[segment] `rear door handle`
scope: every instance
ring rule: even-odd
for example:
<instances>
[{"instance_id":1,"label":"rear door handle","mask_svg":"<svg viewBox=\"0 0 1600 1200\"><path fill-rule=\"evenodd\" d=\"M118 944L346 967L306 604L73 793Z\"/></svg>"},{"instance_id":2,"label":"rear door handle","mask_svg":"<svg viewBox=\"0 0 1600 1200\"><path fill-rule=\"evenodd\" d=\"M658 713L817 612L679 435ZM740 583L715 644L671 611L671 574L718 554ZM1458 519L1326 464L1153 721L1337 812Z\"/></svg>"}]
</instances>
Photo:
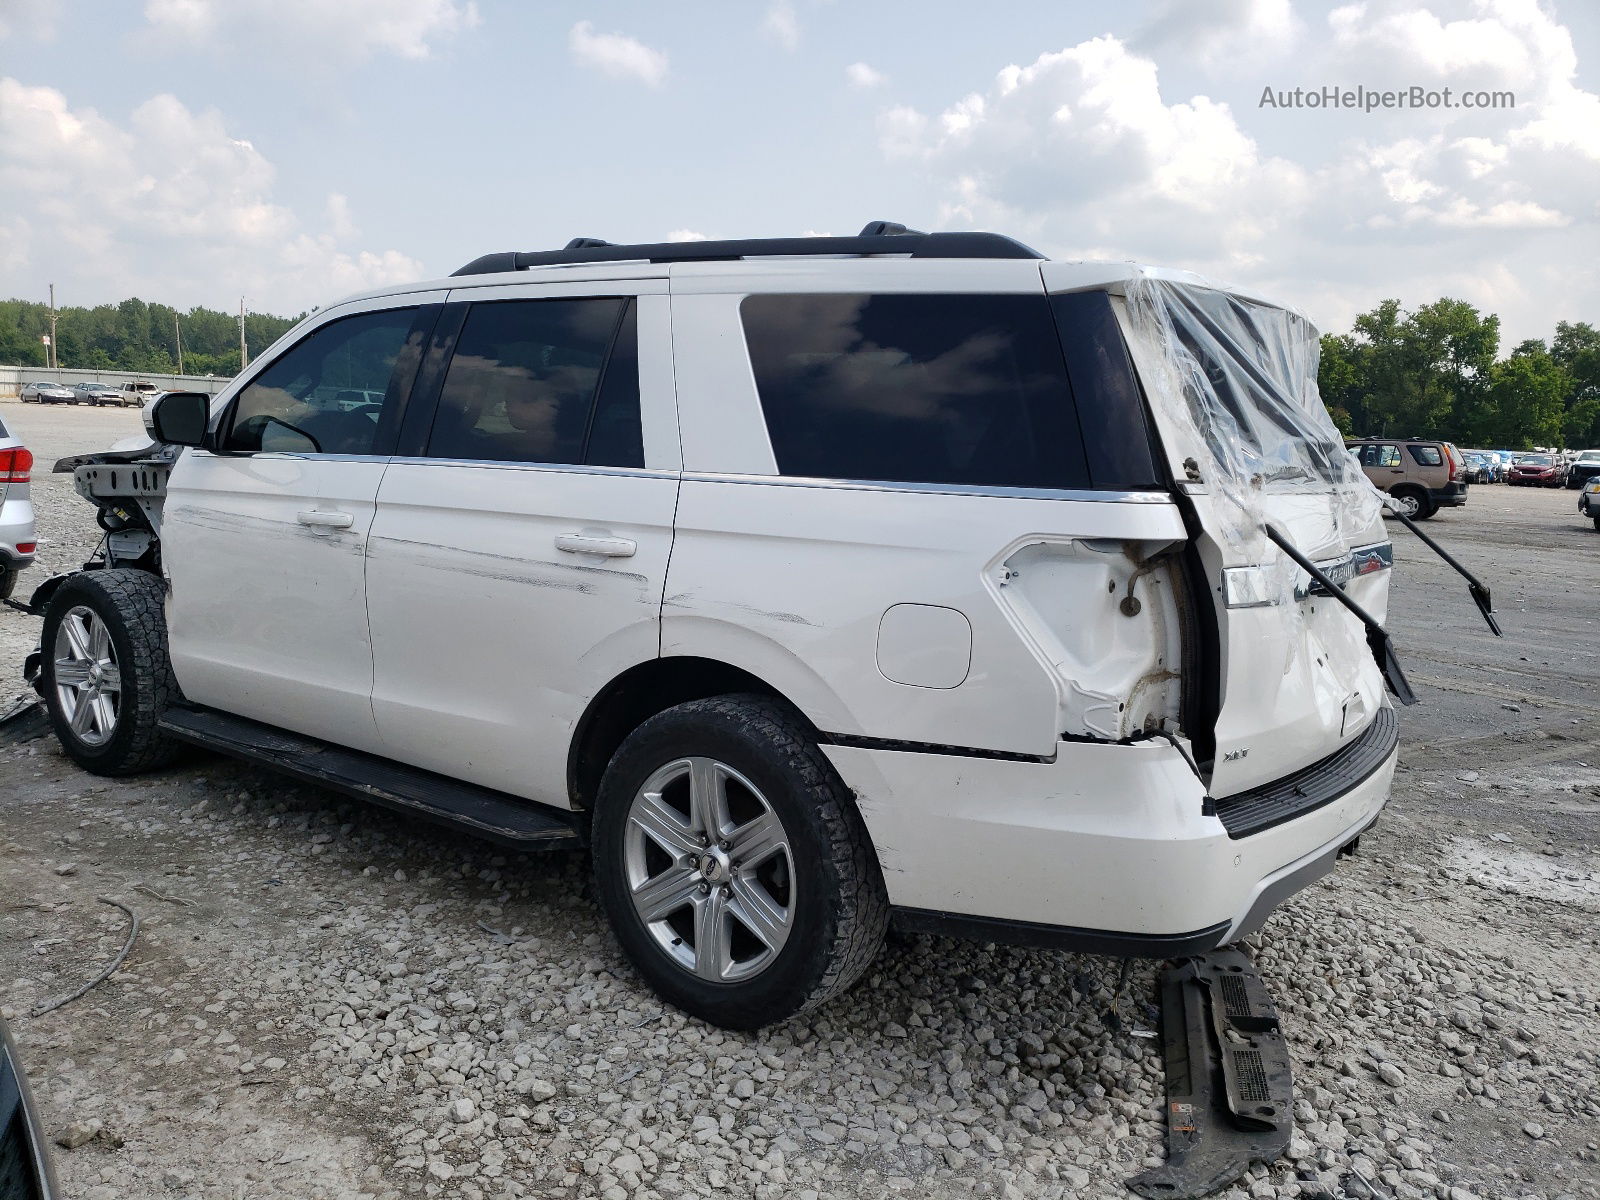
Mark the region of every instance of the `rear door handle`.
<instances>
[{"instance_id":1,"label":"rear door handle","mask_svg":"<svg viewBox=\"0 0 1600 1200\"><path fill-rule=\"evenodd\" d=\"M571 553L598 555L608 557L631 557L636 553L637 547L635 542L629 539L591 536L579 534L562 534L555 537L555 545L559 550Z\"/></svg>"},{"instance_id":2,"label":"rear door handle","mask_svg":"<svg viewBox=\"0 0 1600 1200\"><path fill-rule=\"evenodd\" d=\"M336 511L309 510L297 512L297 521L304 525L316 528L343 529L351 527L354 521L353 515Z\"/></svg>"}]
</instances>

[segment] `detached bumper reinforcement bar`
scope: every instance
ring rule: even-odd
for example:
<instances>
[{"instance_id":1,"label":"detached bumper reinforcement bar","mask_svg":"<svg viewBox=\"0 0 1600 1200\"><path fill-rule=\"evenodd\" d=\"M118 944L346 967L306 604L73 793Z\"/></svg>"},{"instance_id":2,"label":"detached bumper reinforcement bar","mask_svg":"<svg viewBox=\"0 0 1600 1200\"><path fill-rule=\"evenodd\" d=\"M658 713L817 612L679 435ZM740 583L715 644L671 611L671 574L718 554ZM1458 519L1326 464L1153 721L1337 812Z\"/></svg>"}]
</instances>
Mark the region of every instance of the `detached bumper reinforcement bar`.
<instances>
[{"instance_id":1,"label":"detached bumper reinforcement bar","mask_svg":"<svg viewBox=\"0 0 1600 1200\"><path fill-rule=\"evenodd\" d=\"M1247 954L1225 948L1185 960L1161 976L1162 1033L1165 1058L1168 1162L1129 1180L1128 1186L1140 1196L1184 1200L1216 1192L1241 1178L1254 1162L1273 1162L1287 1150L1292 1133L1293 1091L1290 1058L1271 999Z\"/></svg>"}]
</instances>

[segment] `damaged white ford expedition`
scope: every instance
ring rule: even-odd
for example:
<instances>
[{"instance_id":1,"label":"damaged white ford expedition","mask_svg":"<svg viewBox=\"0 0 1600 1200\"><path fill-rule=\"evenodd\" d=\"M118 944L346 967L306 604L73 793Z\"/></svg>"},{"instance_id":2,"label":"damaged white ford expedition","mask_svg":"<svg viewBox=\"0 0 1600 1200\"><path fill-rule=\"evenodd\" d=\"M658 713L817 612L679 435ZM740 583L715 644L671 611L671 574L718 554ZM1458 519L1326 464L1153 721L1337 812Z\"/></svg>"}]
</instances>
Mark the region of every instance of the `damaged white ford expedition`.
<instances>
[{"instance_id":1,"label":"damaged white ford expedition","mask_svg":"<svg viewBox=\"0 0 1600 1200\"><path fill-rule=\"evenodd\" d=\"M625 951L655 990L708 1022L751 1029L810 1008L848 987L873 959L889 926L1116 955L1165 957L1204 952L1255 931L1282 900L1328 872L1386 804L1398 729L1386 690L1410 698L1382 631L1392 558L1379 503L1318 400L1316 330L1295 310L1176 271L1047 259L999 234L919 233L883 223L858 236L622 246L580 238L563 251L487 255L446 279L360 295L310 315L216 397L170 393L147 410L154 445L65 461L108 534L94 561L34 593L45 626L30 671L68 755L104 775L148 770L195 743L521 847L588 844L599 897Z\"/></svg>"}]
</instances>

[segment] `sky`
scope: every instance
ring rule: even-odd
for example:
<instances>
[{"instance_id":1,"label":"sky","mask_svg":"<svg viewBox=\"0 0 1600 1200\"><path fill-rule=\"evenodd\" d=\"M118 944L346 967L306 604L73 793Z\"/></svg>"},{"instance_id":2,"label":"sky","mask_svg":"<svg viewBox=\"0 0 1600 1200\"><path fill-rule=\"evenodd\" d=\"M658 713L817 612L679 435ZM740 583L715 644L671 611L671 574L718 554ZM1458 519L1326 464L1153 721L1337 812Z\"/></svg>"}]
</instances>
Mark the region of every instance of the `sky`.
<instances>
[{"instance_id":1,"label":"sky","mask_svg":"<svg viewBox=\"0 0 1600 1200\"><path fill-rule=\"evenodd\" d=\"M667 4L494 0L0 0L0 296L92 305L127 298L291 315L371 287L444 275L486 251L552 249L579 235L619 242L853 232L880 218L927 230L987 229L1015 236L1054 258L1129 260L1186 268L1292 302L1331 332L1390 296L1409 308L1448 294L1502 316L1504 346L1551 334L1558 319L1600 321L1600 5L1588 0L1147 0L1127 3L792 0ZM1288 107L1291 91L1419 91L1420 108ZM1515 105L1459 107L1465 92L1511 92ZM1458 106L1426 105L1448 86Z\"/></svg>"}]
</instances>

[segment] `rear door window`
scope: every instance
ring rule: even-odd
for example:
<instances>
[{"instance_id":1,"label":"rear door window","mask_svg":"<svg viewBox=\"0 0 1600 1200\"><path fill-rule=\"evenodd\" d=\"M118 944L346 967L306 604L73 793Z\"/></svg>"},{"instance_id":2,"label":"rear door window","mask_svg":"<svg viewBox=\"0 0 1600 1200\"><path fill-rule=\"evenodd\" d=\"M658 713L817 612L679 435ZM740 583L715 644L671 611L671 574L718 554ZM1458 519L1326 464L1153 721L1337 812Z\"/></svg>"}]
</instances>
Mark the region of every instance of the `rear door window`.
<instances>
[{"instance_id":1,"label":"rear door window","mask_svg":"<svg viewBox=\"0 0 1600 1200\"><path fill-rule=\"evenodd\" d=\"M762 408L780 475L988 487L1067 489L1089 487L1089 474L1061 349L1048 301L1043 295L851 295L774 294L749 296L741 304L741 315Z\"/></svg>"},{"instance_id":2,"label":"rear door window","mask_svg":"<svg viewBox=\"0 0 1600 1200\"><path fill-rule=\"evenodd\" d=\"M425 455L432 458L550 464L644 465L640 430L636 335L631 303L624 297L490 301L471 305L457 339L441 391Z\"/></svg>"}]
</instances>

